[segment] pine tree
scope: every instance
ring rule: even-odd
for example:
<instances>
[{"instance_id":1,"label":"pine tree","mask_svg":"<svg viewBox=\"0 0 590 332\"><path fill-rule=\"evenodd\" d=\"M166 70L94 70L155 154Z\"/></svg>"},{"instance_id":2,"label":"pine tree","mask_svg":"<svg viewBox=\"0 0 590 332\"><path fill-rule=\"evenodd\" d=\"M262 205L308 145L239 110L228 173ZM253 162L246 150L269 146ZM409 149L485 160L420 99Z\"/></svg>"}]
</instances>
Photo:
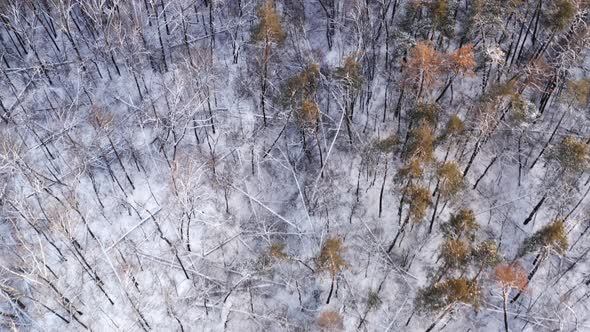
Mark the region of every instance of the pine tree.
<instances>
[{"instance_id":1,"label":"pine tree","mask_svg":"<svg viewBox=\"0 0 590 332\"><path fill-rule=\"evenodd\" d=\"M465 126L463 122L460 117L453 113L448 120L445 126L438 137L436 139L436 144L438 145L442 144L446 145L446 149L444 161L449 154L453 144L460 138L464 136L465 132Z\"/></svg>"},{"instance_id":2,"label":"pine tree","mask_svg":"<svg viewBox=\"0 0 590 332\"><path fill-rule=\"evenodd\" d=\"M519 250L518 257L522 257L530 253L540 252L547 253L553 251L560 255L563 254L568 247L568 243L567 234L565 229L564 220L558 219L542 228L525 240Z\"/></svg>"},{"instance_id":3,"label":"pine tree","mask_svg":"<svg viewBox=\"0 0 590 332\"><path fill-rule=\"evenodd\" d=\"M273 1L268 1L260 6L257 11L259 22L253 29L252 38L254 42L261 42L268 46L271 43L282 44L286 37L279 15L276 10Z\"/></svg>"},{"instance_id":4,"label":"pine tree","mask_svg":"<svg viewBox=\"0 0 590 332\"><path fill-rule=\"evenodd\" d=\"M445 199L449 199L453 197L460 192L464 185L464 180L463 175L457 163L453 161L449 161L444 163L440 165L437 171L437 175L439 180L439 191L441 196Z\"/></svg>"},{"instance_id":5,"label":"pine tree","mask_svg":"<svg viewBox=\"0 0 590 332\"><path fill-rule=\"evenodd\" d=\"M527 100L518 92L514 92L511 97L511 101L510 101L512 113L512 118L514 122L521 126L526 127L531 123L538 118L539 114L538 110L535 104Z\"/></svg>"},{"instance_id":6,"label":"pine tree","mask_svg":"<svg viewBox=\"0 0 590 332\"><path fill-rule=\"evenodd\" d=\"M548 14L548 20L551 27L557 31L561 31L565 29L571 22L575 16L577 11L576 6L571 0L557 0L553 2L553 6Z\"/></svg>"},{"instance_id":7,"label":"pine tree","mask_svg":"<svg viewBox=\"0 0 590 332\"><path fill-rule=\"evenodd\" d=\"M270 256L279 260L286 260L290 258L289 255L284 252L285 247L285 243L273 243L270 249Z\"/></svg>"},{"instance_id":8,"label":"pine tree","mask_svg":"<svg viewBox=\"0 0 590 332\"><path fill-rule=\"evenodd\" d=\"M567 85L567 89L566 91L568 96L576 107L582 108L588 105L590 101L590 79L582 79L578 80L572 80L568 81Z\"/></svg>"},{"instance_id":9,"label":"pine tree","mask_svg":"<svg viewBox=\"0 0 590 332\"><path fill-rule=\"evenodd\" d=\"M452 278L426 287L419 290L415 302L415 307L419 312L428 313L441 313L425 332L431 331L453 308L456 304L463 304L471 306L476 310L480 307L483 300L483 296L482 291L478 284L465 278Z\"/></svg>"},{"instance_id":10,"label":"pine tree","mask_svg":"<svg viewBox=\"0 0 590 332\"><path fill-rule=\"evenodd\" d=\"M449 119L444 129L440 135L438 139L439 141L443 141L447 140L452 137L456 137L464 133L465 127L463 120L458 116L454 114Z\"/></svg>"},{"instance_id":11,"label":"pine tree","mask_svg":"<svg viewBox=\"0 0 590 332\"><path fill-rule=\"evenodd\" d=\"M317 257L316 262L319 271L328 271L331 275L335 275L348 266L348 264L342 257L343 246L342 245L342 239L338 238L331 238L326 240L322 248L319 256Z\"/></svg>"},{"instance_id":12,"label":"pine tree","mask_svg":"<svg viewBox=\"0 0 590 332\"><path fill-rule=\"evenodd\" d=\"M311 64L290 78L283 87L282 92L282 102L285 107L294 110L296 122L301 131L304 148L307 152L307 135L308 133L317 140L317 144L320 154L320 166L323 166L323 161L322 152L317 133L317 125L321 115L320 108L316 101L320 82L320 68L318 64Z\"/></svg>"},{"instance_id":13,"label":"pine tree","mask_svg":"<svg viewBox=\"0 0 590 332\"><path fill-rule=\"evenodd\" d=\"M410 186L408 189L409 211L409 218L415 223L420 223L426 215L427 210L431 203L431 194L428 188L420 186Z\"/></svg>"},{"instance_id":14,"label":"pine tree","mask_svg":"<svg viewBox=\"0 0 590 332\"><path fill-rule=\"evenodd\" d=\"M400 204L400 209L399 213L401 219L401 213L403 208L403 204L406 203L409 205L407 214L394 239L388 248L387 253L392 251L399 238L405 231L407 224L411 221L416 224L421 223L425 216L426 216L427 210L431 203L431 194L428 188L421 186L411 184L411 180L410 180L403 195Z\"/></svg>"},{"instance_id":15,"label":"pine tree","mask_svg":"<svg viewBox=\"0 0 590 332\"><path fill-rule=\"evenodd\" d=\"M318 105L314 101L309 99L304 99L301 106L299 110L298 116L301 127L315 129L320 115L320 111Z\"/></svg>"},{"instance_id":16,"label":"pine tree","mask_svg":"<svg viewBox=\"0 0 590 332\"><path fill-rule=\"evenodd\" d=\"M415 123L428 125L434 128L437 126L439 114L441 110L439 104L435 103L429 103L419 102L417 105L415 110L412 114L412 121Z\"/></svg>"},{"instance_id":17,"label":"pine tree","mask_svg":"<svg viewBox=\"0 0 590 332\"><path fill-rule=\"evenodd\" d=\"M531 281L541 265L549 255L551 252L561 255L566 251L569 245L565 228L564 221L560 219L556 219L551 223L543 227L525 240L519 249L517 256L519 258L531 253L537 254L533 263L534 265L532 270L528 275L528 280ZM520 291L511 301L512 302L516 301L522 293Z\"/></svg>"},{"instance_id":18,"label":"pine tree","mask_svg":"<svg viewBox=\"0 0 590 332\"><path fill-rule=\"evenodd\" d=\"M448 0L436 0L431 3L431 12L433 25L433 29L440 32L443 35L448 38L452 37L453 33L453 21L451 12Z\"/></svg>"},{"instance_id":19,"label":"pine tree","mask_svg":"<svg viewBox=\"0 0 590 332\"><path fill-rule=\"evenodd\" d=\"M484 269L489 268L498 264L500 260L500 256L498 251L498 247L495 241L491 240L487 240L478 244L473 248L471 253L473 261L477 270L476 274L472 280L477 280L480 276Z\"/></svg>"},{"instance_id":20,"label":"pine tree","mask_svg":"<svg viewBox=\"0 0 590 332\"><path fill-rule=\"evenodd\" d=\"M271 57L273 44L281 46L286 38L286 34L281 23L279 14L277 12L274 5L271 1L268 1L258 8L257 14L259 21L258 25L254 26L252 33L252 40L256 43L262 43L263 50L261 60L260 59L262 69L261 80L261 88L260 99L264 125L266 127L267 123L266 112L266 96L268 88L268 83L269 65Z\"/></svg>"},{"instance_id":21,"label":"pine tree","mask_svg":"<svg viewBox=\"0 0 590 332\"><path fill-rule=\"evenodd\" d=\"M344 60L343 65L335 70L335 75L338 79L343 81L345 85L353 90L360 88L363 81L362 76L362 67L355 55L348 55Z\"/></svg>"},{"instance_id":22,"label":"pine tree","mask_svg":"<svg viewBox=\"0 0 590 332\"><path fill-rule=\"evenodd\" d=\"M405 1L404 11L405 15L400 25L405 32L414 36L420 36L423 38L427 38L432 29L430 22L426 22L424 18L430 18L425 15L427 10L429 10L427 5L428 3L424 1Z\"/></svg>"},{"instance_id":23,"label":"pine tree","mask_svg":"<svg viewBox=\"0 0 590 332\"><path fill-rule=\"evenodd\" d=\"M437 171L437 184L435 189L438 193L434 206L431 220L429 228L429 233L432 231L440 199L449 200L456 196L462 189L464 185L464 178L459 166L456 162L450 161L451 162L446 162L440 165Z\"/></svg>"},{"instance_id":24,"label":"pine tree","mask_svg":"<svg viewBox=\"0 0 590 332\"><path fill-rule=\"evenodd\" d=\"M419 160L414 158L409 160L409 162L398 170L396 178L401 181L405 181L410 182L414 179L418 179L422 177L424 171Z\"/></svg>"},{"instance_id":25,"label":"pine tree","mask_svg":"<svg viewBox=\"0 0 590 332\"><path fill-rule=\"evenodd\" d=\"M345 58L343 66L337 68L334 74L337 79L341 82L344 88L344 104L345 110L346 126L349 138L349 142L352 146L353 141L352 128L352 120L354 113L354 105L359 91L362 85L363 80L362 77L362 67L355 55L350 55Z\"/></svg>"},{"instance_id":26,"label":"pine tree","mask_svg":"<svg viewBox=\"0 0 590 332\"><path fill-rule=\"evenodd\" d=\"M573 137L567 137L562 140L562 142L555 147L549 158L552 160L556 161L564 172L569 175L575 175L588 169L590 165L589 152L590 154L590 146L584 142Z\"/></svg>"},{"instance_id":27,"label":"pine tree","mask_svg":"<svg viewBox=\"0 0 590 332\"><path fill-rule=\"evenodd\" d=\"M398 136L394 134L392 134L382 139L378 140L374 142L374 146L379 152L384 153L388 153L393 151L397 145L399 145L401 142Z\"/></svg>"},{"instance_id":28,"label":"pine tree","mask_svg":"<svg viewBox=\"0 0 590 332\"><path fill-rule=\"evenodd\" d=\"M343 248L342 243L342 239L338 238L330 238L325 241L319 255L316 259L317 271L320 272L328 272L331 277L331 285L326 304L329 303L333 292L334 284L337 274L345 268L349 266L342 256Z\"/></svg>"},{"instance_id":29,"label":"pine tree","mask_svg":"<svg viewBox=\"0 0 590 332\"><path fill-rule=\"evenodd\" d=\"M466 269L468 264L471 257L471 249L470 244L465 241L457 239L447 239L443 244L441 248L441 252L440 256L443 262L443 267L438 279L439 281L450 269L457 269L463 271Z\"/></svg>"},{"instance_id":30,"label":"pine tree","mask_svg":"<svg viewBox=\"0 0 590 332\"><path fill-rule=\"evenodd\" d=\"M415 159L422 163L431 163L435 161L435 157L434 152L435 148L434 144L436 140L436 138L433 132L433 128L424 123L416 128L412 130L410 134L408 147L407 154L410 159Z\"/></svg>"},{"instance_id":31,"label":"pine tree","mask_svg":"<svg viewBox=\"0 0 590 332\"><path fill-rule=\"evenodd\" d=\"M288 80L283 90L283 99L286 105L289 105L293 103L297 103L305 99L314 98L320 83L320 66L317 64L311 64L300 72L296 74Z\"/></svg>"},{"instance_id":32,"label":"pine tree","mask_svg":"<svg viewBox=\"0 0 590 332\"><path fill-rule=\"evenodd\" d=\"M466 238L471 241L475 241L475 235L479 227L476 221L474 212L472 210L462 208L456 214L452 214L448 222L442 224L441 227L443 233L446 237L455 239Z\"/></svg>"},{"instance_id":33,"label":"pine tree","mask_svg":"<svg viewBox=\"0 0 590 332\"><path fill-rule=\"evenodd\" d=\"M421 289L419 291L416 300L416 306L420 312L437 312L457 303L463 303L471 305L476 309L480 307L482 300L482 295L480 287L476 283L464 278L452 278Z\"/></svg>"}]
</instances>

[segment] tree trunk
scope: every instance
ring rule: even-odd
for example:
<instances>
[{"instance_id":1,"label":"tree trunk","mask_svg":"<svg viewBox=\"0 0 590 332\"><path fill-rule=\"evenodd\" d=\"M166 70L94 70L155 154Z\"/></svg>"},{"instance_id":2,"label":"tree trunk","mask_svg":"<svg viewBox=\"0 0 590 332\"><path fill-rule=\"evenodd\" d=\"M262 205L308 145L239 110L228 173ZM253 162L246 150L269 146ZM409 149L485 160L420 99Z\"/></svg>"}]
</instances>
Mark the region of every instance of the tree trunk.
<instances>
[{"instance_id":1,"label":"tree trunk","mask_svg":"<svg viewBox=\"0 0 590 332\"><path fill-rule=\"evenodd\" d=\"M441 192L439 191L437 196L433 210L433 212L429 227L429 229L428 233L431 234L436 216L438 206L441 195Z\"/></svg>"},{"instance_id":2,"label":"tree trunk","mask_svg":"<svg viewBox=\"0 0 590 332\"><path fill-rule=\"evenodd\" d=\"M267 87L268 64L269 52L270 45L269 44L268 37L266 37L265 45L263 53L263 65L261 83L261 93L260 97L261 101L261 106L263 117L263 122L265 128L267 126L266 111L266 102L265 98Z\"/></svg>"},{"instance_id":3,"label":"tree trunk","mask_svg":"<svg viewBox=\"0 0 590 332\"><path fill-rule=\"evenodd\" d=\"M503 312L504 322L505 332L509 332L508 322L507 309L508 295L506 291L507 290L503 290Z\"/></svg>"},{"instance_id":4,"label":"tree trunk","mask_svg":"<svg viewBox=\"0 0 590 332\"><path fill-rule=\"evenodd\" d=\"M452 305L449 305L443 312L425 331L425 332L429 332L433 330L437 323L441 321L450 311L452 309Z\"/></svg>"},{"instance_id":5,"label":"tree trunk","mask_svg":"<svg viewBox=\"0 0 590 332\"><path fill-rule=\"evenodd\" d=\"M388 168L388 161L386 157L385 170L383 180L380 192L379 205L379 218L381 217L382 213L382 206L384 189L386 181L386 179Z\"/></svg>"},{"instance_id":6,"label":"tree trunk","mask_svg":"<svg viewBox=\"0 0 590 332\"><path fill-rule=\"evenodd\" d=\"M555 135L561 124L566 114L566 112L564 112L561 117L557 125L550 136L546 143L544 145L538 156L537 156L533 162L530 167L530 169L532 169L543 154L546 149Z\"/></svg>"},{"instance_id":7,"label":"tree trunk","mask_svg":"<svg viewBox=\"0 0 590 332\"><path fill-rule=\"evenodd\" d=\"M393 241L387 250L387 253L390 253L394 247L400 235L403 233L408 222L410 217L409 212L404 222L399 229Z\"/></svg>"},{"instance_id":8,"label":"tree trunk","mask_svg":"<svg viewBox=\"0 0 590 332\"><path fill-rule=\"evenodd\" d=\"M335 277L333 274L332 276L330 289L326 303L327 304L329 304L331 299L331 297L333 293Z\"/></svg>"},{"instance_id":9,"label":"tree trunk","mask_svg":"<svg viewBox=\"0 0 590 332\"><path fill-rule=\"evenodd\" d=\"M547 194L544 194L544 195L541 199L533 209L529 215L525 220L523 224L523 225L527 225L533 218L534 216L541 207L545 200L547 196Z\"/></svg>"},{"instance_id":10,"label":"tree trunk","mask_svg":"<svg viewBox=\"0 0 590 332\"><path fill-rule=\"evenodd\" d=\"M463 178L465 178L466 177L468 172L472 165L474 160L478 153L479 152L482 139L480 138L479 138L475 145L474 149L466 167L463 172Z\"/></svg>"},{"instance_id":11,"label":"tree trunk","mask_svg":"<svg viewBox=\"0 0 590 332\"><path fill-rule=\"evenodd\" d=\"M477 180L473 187L474 191L475 190L480 181L484 178L488 171L493 165L497 159L498 157L496 154L488 166L486 168L483 173Z\"/></svg>"}]
</instances>

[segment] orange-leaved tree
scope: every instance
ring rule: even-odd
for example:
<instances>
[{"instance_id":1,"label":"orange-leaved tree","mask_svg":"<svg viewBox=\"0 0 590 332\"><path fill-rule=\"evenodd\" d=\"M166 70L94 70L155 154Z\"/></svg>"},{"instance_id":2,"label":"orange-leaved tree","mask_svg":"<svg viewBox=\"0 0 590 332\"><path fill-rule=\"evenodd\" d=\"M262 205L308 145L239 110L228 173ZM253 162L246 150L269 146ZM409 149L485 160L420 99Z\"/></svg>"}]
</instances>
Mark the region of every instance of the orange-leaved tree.
<instances>
[{"instance_id":1,"label":"orange-leaved tree","mask_svg":"<svg viewBox=\"0 0 590 332\"><path fill-rule=\"evenodd\" d=\"M418 82L418 87L417 97L419 100L425 87L428 91L432 87L438 76L442 74L444 70L444 63L442 55L438 52L430 42L426 41L419 41L410 51L409 56L405 64L407 82Z\"/></svg>"},{"instance_id":2,"label":"orange-leaved tree","mask_svg":"<svg viewBox=\"0 0 590 332\"><path fill-rule=\"evenodd\" d=\"M477 64L474 53L473 44L469 43L446 55L444 63L445 72L452 74L448 79L446 84L439 95L436 100L437 102L442 98L453 82L456 77L460 75L473 77L475 74L473 70Z\"/></svg>"},{"instance_id":3,"label":"orange-leaved tree","mask_svg":"<svg viewBox=\"0 0 590 332\"><path fill-rule=\"evenodd\" d=\"M472 76L475 75L473 71L477 64L475 60L473 45L470 43L465 45L450 53L447 58L447 65L451 72L452 72L456 75L460 74Z\"/></svg>"},{"instance_id":4,"label":"orange-leaved tree","mask_svg":"<svg viewBox=\"0 0 590 332\"><path fill-rule=\"evenodd\" d=\"M507 310L508 298L511 290L516 290L519 292L526 290L528 284L528 280L526 272L519 263L515 262L510 264L501 264L497 266L494 272L494 276L501 288L503 303L503 310L505 331L509 332L508 323Z\"/></svg>"}]
</instances>

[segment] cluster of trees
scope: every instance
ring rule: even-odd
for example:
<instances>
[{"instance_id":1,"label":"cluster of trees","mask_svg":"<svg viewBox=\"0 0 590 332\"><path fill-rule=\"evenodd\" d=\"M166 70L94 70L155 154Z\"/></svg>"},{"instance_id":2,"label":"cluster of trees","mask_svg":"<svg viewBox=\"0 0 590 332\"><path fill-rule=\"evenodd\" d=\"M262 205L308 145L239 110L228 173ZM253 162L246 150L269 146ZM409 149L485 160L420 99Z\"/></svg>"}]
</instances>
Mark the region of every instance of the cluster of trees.
<instances>
[{"instance_id":1,"label":"cluster of trees","mask_svg":"<svg viewBox=\"0 0 590 332\"><path fill-rule=\"evenodd\" d=\"M584 0L436 0L422 1L406 0L104 0L0 0L0 330L210 330L431 330L444 324L467 329L588 328L586 258L590 251L587 195L590 191L590 77L588 65L590 38L590 4Z\"/></svg>"}]
</instances>

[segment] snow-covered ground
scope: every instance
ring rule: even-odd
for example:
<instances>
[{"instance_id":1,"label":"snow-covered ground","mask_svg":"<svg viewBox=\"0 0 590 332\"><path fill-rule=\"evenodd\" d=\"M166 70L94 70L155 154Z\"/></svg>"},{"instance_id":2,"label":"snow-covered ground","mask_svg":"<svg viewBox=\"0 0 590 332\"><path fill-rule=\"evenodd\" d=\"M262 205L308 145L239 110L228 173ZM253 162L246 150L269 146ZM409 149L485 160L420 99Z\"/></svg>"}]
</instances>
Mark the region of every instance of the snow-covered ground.
<instances>
[{"instance_id":1,"label":"snow-covered ground","mask_svg":"<svg viewBox=\"0 0 590 332\"><path fill-rule=\"evenodd\" d=\"M448 39L429 20L431 1L413 18L407 1L275 1L286 38L282 45L272 42L266 59L264 43L250 39L260 21L259 1L114 0L110 1L10 1L0 4L1 25L0 132L0 331L316 331L320 330L423 331L436 321L435 331L504 331L502 290L490 265L478 273L476 265L449 271L439 279L460 278L474 280L481 289L481 304L476 308L458 300L448 311L424 312L414 305L420 290L437 282L443 266L440 256L445 237L440 227L462 208L473 210L479 227L474 244L489 240L496 243L501 262L519 262L527 272L537 269L521 296L506 308L511 331L590 331L588 301L588 212L589 173L584 170L569 174L551 157L565 137L588 140L588 105L573 105L566 81L588 79L588 6L575 0L576 15L570 23L576 36L542 27L555 4L539 1L543 15L536 17L537 2L505 5L494 20L470 16L477 2L448 1L456 35ZM406 64L417 44L426 38L445 57L466 44L474 43L474 75L440 72L422 92L420 80L409 79ZM423 175L408 181L398 171L409 164L418 103L436 103L440 106L433 132L437 138L433 161L422 163ZM321 113L316 126L303 128L293 98L285 102L290 80L312 64L319 64L318 85L311 94ZM518 256L523 241L556 219L564 220L569 246L563 254L549 248L542 260L536 252ZM439 185L437 169L445 161L456 161L464 174L462 190L435 205ZM422 218L402 226L413 204L407 193L407 182L427 188L433 199ZM439 137L453 114L464 120L464 134L443 142ZM348 56L359 64L359 86L341 77ZM320 258L330 240L340 239L341 246L325 268ZM521 122L514 120L517 96L532 112ZM262 114L261 89L265 58L267 62L266 116ZM328 46L326 17L334 3L334 33ZM554 72L559 74L545 108L540 107ZM379 142L393 134L399 140L391 149L378 149ZM505 53L514 48L523 54L515 60ZM509 94L493 92L512 81ZM541 47L544 62L531 60ZM434 212L433 231L428 229Z\"/></svg>"}]
</instances>

